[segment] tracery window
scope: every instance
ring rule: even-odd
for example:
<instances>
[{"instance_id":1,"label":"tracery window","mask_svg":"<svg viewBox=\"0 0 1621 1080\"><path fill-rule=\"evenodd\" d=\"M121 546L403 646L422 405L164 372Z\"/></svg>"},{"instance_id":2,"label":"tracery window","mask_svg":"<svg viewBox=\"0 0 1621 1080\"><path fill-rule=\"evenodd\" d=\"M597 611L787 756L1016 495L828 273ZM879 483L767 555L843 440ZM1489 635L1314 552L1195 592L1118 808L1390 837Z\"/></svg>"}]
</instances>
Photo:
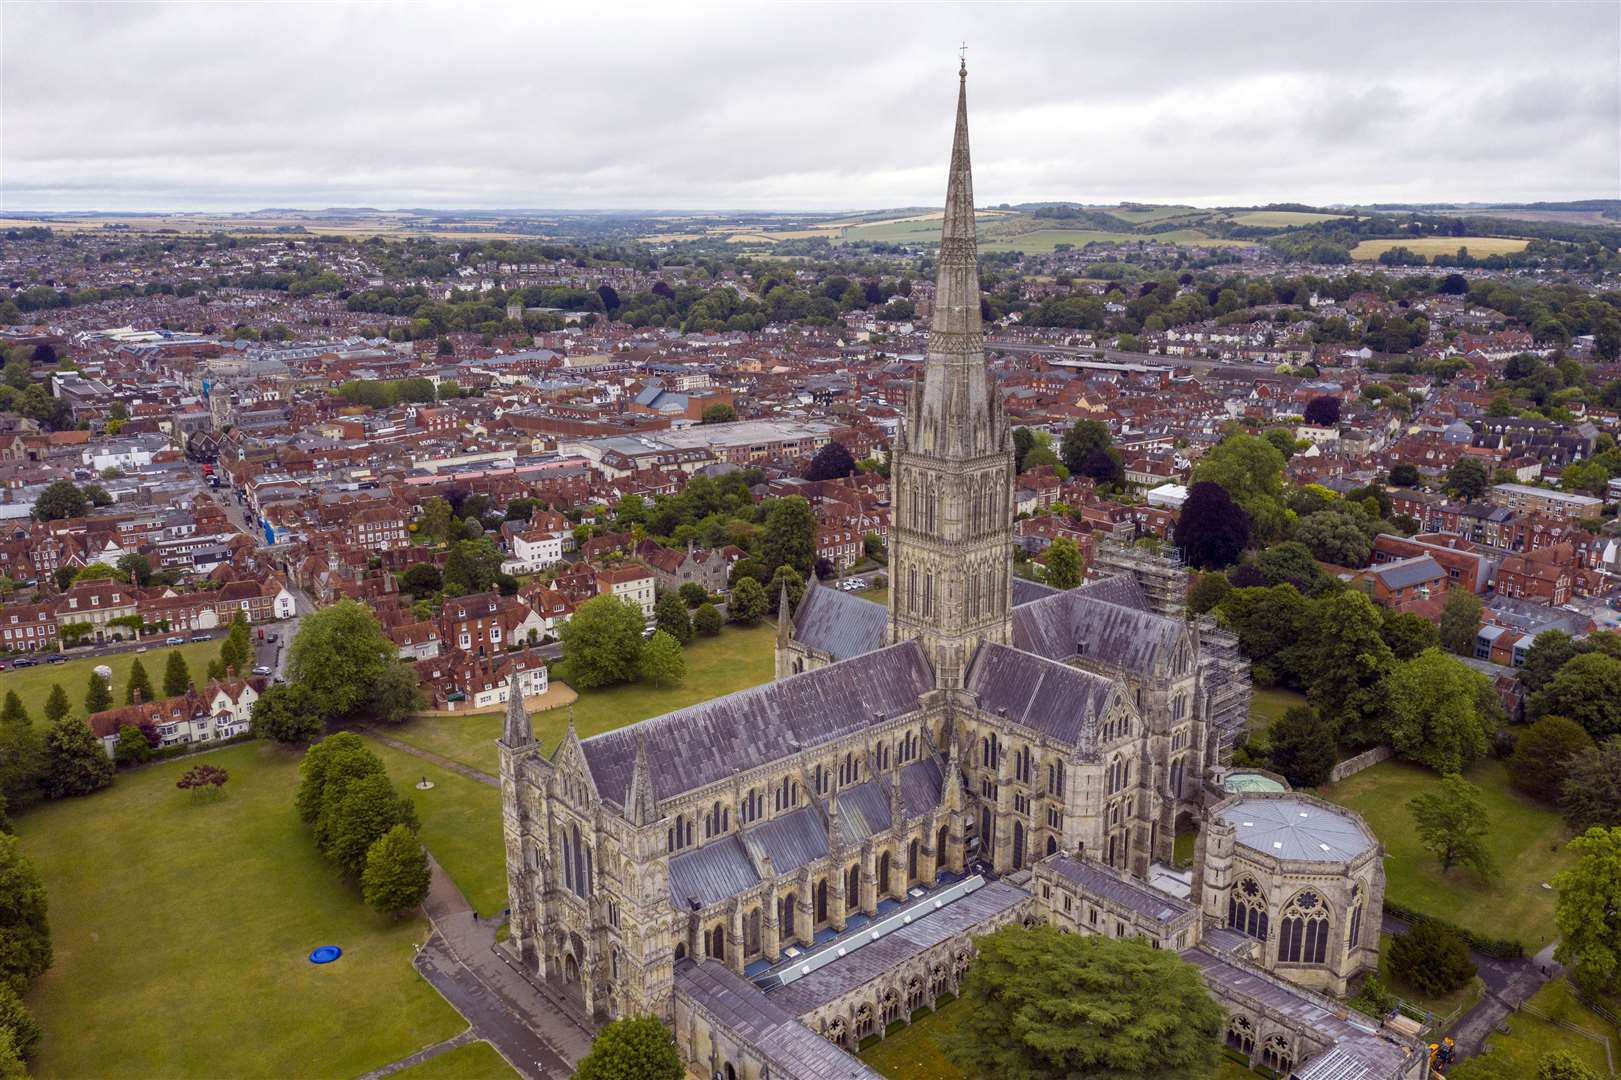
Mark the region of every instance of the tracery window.
<instances>
[{"instance_id":1,"label":"tracery window","mask_svg":"<svg viewBox=\"0 0 1621 1080\"><path fill-rule=\"evenodd\" d=\"M1245 877L1238 882L1229 895L1228 927L1260 940L1266 940L1268 933L1268 919L1265 894L1253 878Z\"/></svg>"},{"instance_id":2,"label":"tracery window","mask_svg":"<svg viewBox=\"0 0 1621 1080\"><path fill-rule=\"evenodd\" d=\"M1286 1075L1293 1069L1293 1058L1287 1041L1282 1035L1272 1035L1264 1045L1262 1059L1264 1064L1281 1075Z\"/></svg>"},{"instance_id":3,"label":"tracery window","mask_svg":"<svg viewBox=\"0 0 1621 1080\"><path fill-rule=\"evenodd\" d=\"M1248 1055L1253 1053L1255 1042L1255 1031L1253 1023L1242 1015L1234 1015L1229 1023L1226 1034L1226 1041L1227 1045Z\"/></svg>"},{"instance_id":4,"label":"tracery window","mask_svg":"<svg viewBox=\"0 0 1621 1080\"><path fill-rule=\"evenodd\" d=\"M1315 891L1307 890L1296 895L1285 908L1280 928L1279 961L1290 963L1321 964L1325 962L1330 923L1329 913L1325 903Z\"/></svg>"}]
</instances>

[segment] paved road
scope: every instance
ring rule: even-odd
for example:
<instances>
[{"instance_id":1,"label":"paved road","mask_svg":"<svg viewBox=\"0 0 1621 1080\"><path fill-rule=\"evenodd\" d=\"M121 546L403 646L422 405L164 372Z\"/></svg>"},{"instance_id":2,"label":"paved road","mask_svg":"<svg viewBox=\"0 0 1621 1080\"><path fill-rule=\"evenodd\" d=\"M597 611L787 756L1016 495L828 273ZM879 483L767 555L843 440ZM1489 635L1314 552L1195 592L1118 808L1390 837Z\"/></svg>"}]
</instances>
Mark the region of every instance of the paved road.
<instances>
[{"instance_id":1,"label":"paved road","mask_svg":"<svg viewBox=\"0 0 1621 1080\"><path fill-rule=\"evenodd\" d=\"M569 1080L576 1064L589 1050L593 1032L589 1024L561 1002L549 997L505 962L495 949L495 921L478 919L457 888L434 861L429 898L424 904L435 930L416 956L415 967L468 1021L477 1037L490 1042L519 1074L531 1080Z\"/></svg>"},{"instance_id":2,"label":"paved road","mask_svg":"<svg viewBox=\"0 0 1621 1080\"><path fill-rule=\"evenodd\" d=\"M1131 364L1171 367L1186 367L1198 371L1214 369L1237 376L1275 374L1275 365L1235 363L1192 357L1177 357L1125 352L1095 347L1029 344L988 340L985 347L993 352L998 350L1015 353L1047 353L1094 361L1101 352L1101 362L1120 365Z\"/></svg>"}]
</instances>

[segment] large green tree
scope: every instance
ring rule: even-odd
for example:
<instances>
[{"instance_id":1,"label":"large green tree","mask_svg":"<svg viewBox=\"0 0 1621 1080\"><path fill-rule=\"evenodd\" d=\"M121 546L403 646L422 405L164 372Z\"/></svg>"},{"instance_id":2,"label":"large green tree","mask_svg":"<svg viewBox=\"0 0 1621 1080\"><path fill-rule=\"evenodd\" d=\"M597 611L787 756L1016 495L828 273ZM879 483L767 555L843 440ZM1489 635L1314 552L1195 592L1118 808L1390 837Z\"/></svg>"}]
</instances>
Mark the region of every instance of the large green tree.
<instances>
[{"instance_id":1,"label":"large green tree","mask_svg":"<svg viewBox=\"0 0 1621 1080\"><path fill-rule=\"evenodd\" d=\"M715 636L720 633L724 625L724 621L717 607L711 603L705 602L698 607L692 614L692 623L695 633L701 636Z\"/></svg>"},{"instance_id":2,"label":"large green tree","mask_svg":"<svg viewBox=\"0 0 1621 1080\"><path fill-rule=\"evenodd\" d=\"M252 713L252 730L257 737L283 743L303 743L316 738L324 728L324 723L307 690L300 684L273 684L265 689L254 703Z\"/></svg>"},{"instance_id":3,"label":"large green tree","mask_svg":"<svg viewBox=\"0 0 1621 1080\"><path fill-rule=\"evenodd\" d=\"M1315 787L1325 782L1337 760L1338 720L1309 706L1290 707L1266 732L1267 755L1272 767L1297 787Z\"/></svg>"},{"instance_id":4,"label":"large green tree","mask_svg":"<svg viewBox=\"0 0 1621 1080\"><path fill-rule=\"evenodd\" d=\"M422 903L428 893L431 875L425 849L410 828L403 823L394 825L368 848L361 878L362 894L366 903L378 911L396 916Z\"/></svg>"},{"instance_id":5,"label":"large green tree","mask_svg":"<svg viewBox=\"0 0 1621 1080\"><path fill-rule=\"evenodd\" d=\"M1464 986L1475 976L1476 969L1467 944L1457 932L1449 927L1429 919L1419 919L1414 922L1406 933L1394 936L1391 941L1388 959L1391 974L1427 995L1441 997Z\"/></svg>"},{"instance_id":6,"label":"large green tree","mask_svg":"<svg viewBox=\"0 0 1621 1080\"><path fill-rule=\"evenodd\" d=\"M1477 459L1466 457L1459 459L1448 471L1445 484L1448 491L1470 500L1476 499L1483 495L1490 482L1486 468Z\"/></svg>"},{"instance_id":7,"label":"large green tree","mask_svg":"<svg viewBox=\"0 0 1621 1080\"><path fill-rule=\"evenodd\" d=\"M1479 788L1454 773L1442 777L1440 781L1409 800L1408 806L1420 844L1440 859L1443 870L1449 870L1455 865L1463 865L1474 870L1484 878L1495 875L1495 865L1487 843L1490 827L1483 795Z\"/></svg>"},{"instance_id":8,"label":"large green tree","mask_svg":"<svg viewBox=\"0 0 1621 1080\"><path fill-rule=\"evenodd\" d=\"M1488 749L1492 718L1481 706L1494 699L1484 677L1454 657L1431 648L1414 659L1394 665L1385 686L1386 730L1391 746L1403 757L1419 762L1441 773L1460 773Z\"/></svg>"},{"instance_id":9,"label":"large green tree","mask_svg":"<svg viewBox=\"0 0 1621 1080\"><path fill-rule=\"evenodd\" d=\"M776 501L766 516L759 558L769 567L791 565L802 580L814 569L816 544L816 518L808 502L800 496L790 496Z\"/></svg>"},{"instance_id":10,"label":"large green tree","mask_svg":"<svg viewBox=\"0 0 1621 1080\"><path fill-rule=\"evenodd\" d=\"M59 683L53 683L45 705L44 711L47 720L53 723L57 722L66 717L71 711L71 707L65 691Z\"/></svg>"},{"instance_id":11,"label":"large green tree","mask_svg":"<svg viewBox=\"0 0 1621 1080\"><path fill-rule=\"evenodd\" d=\"M1560 786L1559 809L1573 829L1580 831L1593 827L1621 828L1621 736L1612 736L1591 751L1581 755L1570 763L1567 776Z\"/></svg>"},{"instance_id":12,"label":"large green tree","mask_svg":"<svg viewBox=\"0 0 1621 1080\"><path fill-rule=\"evenodd\" d=\"M1314 602L1310 607L1305 630L1306 682L1308 695L1313 705L1326 715L1338 719L1344 737L1353 745L1371 745L1379 740L1387 712L1383 684L1395 661L1382 635L1382 617L1378 608L1360 591L1342 590Z\"/></svg>"},{"instance_id":13,"label":"large green tree","mask_svg":"<svg viewBox=\"0 0 1621 1080\"><path fill-rule=\"evenodd\" d=\"M87 682L85 702L85 709L88 716L104 711L112 706L112 699L110 687L106 678L98 673L92 672Z\"/></svg>"},{"instance_id":14,"label":"large green tree","mask_svg":"<svg viewBox=\"0 0 1621 1080\"><path fill-rule=\"evenodd\" d=\"M301 685L310 694L310 705L328 723L376 720L395 723L414 707L414 702L401 701L398 695L383 695L380 691L398 679L398 647L383 632L371 610L358 602L345 600L304 617L288 652L287 681Z\"/></svg>"},{"instance_id":15,"label":"large green tree","mask_svg":"<svg viewBox=\"0 0 1621 1080\"><path fill-rule=\"evenodd\" d=\"M1112 447L1112 435L1107 425L1101 421L1086 419L1076 420L1063 437L1061 447L1062 461L1071 474L1080 474L1084 472L1089 461L1097 451L1108 452Z\"/></svg>"},{"instance_id":16,"label":"large green tree","mask_svg":"<svg viewBox=\"0 0 1621 1080\"><path fill-rule=\"evenodd\" d=\"M155 700L150 677L141 659L137 656L132 663L126 685L126 704L133 704L138 701L149 702Z\"/></svg>"},{"instance_id":17,"label":"large green tree","mask_svg":"<svg viewBox=\"0 0 1621 1080\"><path fill-rule=\"evenodd\" d=\"M598 1030L590 1051L576 1066L573 1080L682 1080L686 1073L670 1031L654 1016L617 1019Z\"/></svg>"},{"instance_id":18,"label":"large green tree","mask_svg":"<svg viewBox=\"0 0 1621 1080\"><path fill-rule=\"evenodd\" d=\"M761 583L753 577L742 577L733 585L728 598L728 615L734 621L747 625L758 621L769 609L770 601Z\"/></svg>"},{"instance_id":19,"label":"large green tree","mask_svg":"<svg viewBox=\"0 0 1621 1080\"><path fill-rule=\"evenodd\" d=\"M1337 504L1300 520L1295 531L1296 540L1306 545L1317 559L1339 566L1356 569L1366 566L1371 555L1373 541L1369 518L1358 510L1348 506Z\"/></svg>"},{"instance_id":20,"label":"large green tree","mask_svg":"<svg viewBox=\"0 0 1621 1080\"><path fill-rule=\"evenodd\" d=\"M790 613L796 611L808 585L805 580L792 566L782 565L777 567L765 589L770 611L774 613L779 609L785 593Z\"/></svg>"},{"instance_id":21,"label":"large green tree","mask_svg":"<svg viewBox=\"0 0 1621 1080\"><path fill-rule=\"evenodd\" d=\"M163 688L165 697L173 697L184 693L191 687L191 675L184 655L179 649L170 651L167 657L164 675Z\"/></svg>"},{"instance_id":22,"label":"large green tree","mask_svg":"<svg viewBox=\"0 0 1621 1080\"><path fill-rule=\"evenodd\" d=\"M1225 1013L1207 991L1197 969L1168 950L1158 950L1139 940L1062 933L1055 928L1010 926L975 940L979 955L963 983L967 1012L947 1043L947 1055L967 1073L1006 1080L1043 1080L1059 1076L1075 1080L1203 1080L1214 1068Z\"/></svg>"},{"instance_id":23,"label":"large green tree","mask_svg":"<svg viewBox=\"0 0 1621 1080\"><path fill-rule=\"evenodd\" d=\"M88 794L112 784L114 765L100 742L85 722L69 717L47 729L44 738L44 769L42 779L45 792L51 799Z\"/></svg>"},{"instance_id":24,"label":"large green tree","mask_svg":"<svg viewBox=\"0 0 1621 1080\"><path fill-rule=\"evenodd\" d=\"M1472 657L1480 627L1483 605L1479 596L1466 588L1452 588L1446 595L1439 624L1439 637L1441 646L1448 651L1461 656Z\"/></svg>"},{"instance_id":25,"label":"large green tree","mask_svg":"<svg viewBox=\"0 0 1621 1080\"><path fill-rule=\"evenodd\" d=\"M1259 544L1267 544L1283 538L1288 526L1288 516L1283 500L1282 475L1285 462L1282 454L1265 438L1244 434L1234 434L1227 437L1207 454L1196 466L1192 477L1194 481L1210 481L1221 485L1249 516L1253 540Z\"/></svg>"},{"instance_id":26,"label":"large green tree","mask_svg":"<svg viewBox=\"0 0 1621 1080\"><path fill-rule=\"evenodd\" d=\"M1621 828L1594 828L1572 841L1568 847L1577 855L1577 863L1557 875L1552 883L1557 891L1556 917L1561 939L1554 956L1559 962L1574 965L1578 982L1589 990L1612 989L1621 984Z\"/></svg>"},{"instance_id":27,"label":"large green tree","mask_svg":"<svg viewBox=\"0 0 1621 1080\"><path fill-rule=\"evenodd\" d=\"M1580 726L1567 718L1549 715L1538 720L1520 732L1509 764L1510 774L1516 786L1543 801L1552 802L1559 796L1561 787L1575 760L1595 749L1595 743Z\"/></svg>"},{"instance_id":28,"label":"large green tree","mask_svg":"<svg viewBox=\"0 0 1621 1080\"><path fill-rule=\"evenodd\" d=\"M662 688L676 685L685 678L685 661L679 642L665 630L659 630L643 645L638 667L642 678L653 685Z\"/></svg>"},{"instance_id":29,"label":"large green tree","mask_svg":"<svg viewBox=\"0 0 1621 1080\"><path fill-rule=\"evenodd\" d=\"M681 645L689 644L694 634L692 620L686 604L677 592L667 591L660 594L655 602L654 613L656 626L669 634Z\"/></svg>"},{"instance_id":30,"label":"large green tree","mask_svg":"<svg viewBox=\"0 0 1621 1080\"><path fill-rule=\"evenodd\" d=\"M1207 570L1221 569L1237 561L1250 539L1250 517L1222 485L1211 481L1199 481L1192 485L1187 498L1180 510L1174 531L1174 541L1188 565Z\"/></svg>"},{"instance_id":31,"label":"large green tree","mask_svg":"<svg viewBox=\"0 0 1621 1080\"><path fill-rule=\"evenodd\" d=\"M228 675L233 674L239 678L246 677L252 666L252 655L250 629L245 615L239 610L233 618L226 637L221 643L220 652L221 663Z\"/></svg>"},{"instance_id":32,"label":"large green tree","mask_svg":"<svg viewBox=\"0 0 1621 1080\"><path fill-rule=\"evenodd\" d=\"M590 689L633 680L637 675L643 640L644 619L640 605L609 595L600 595L584 602L560 629L568 681L579 689Z\"/></svg>"},{"instance_id":33,"label":"large green tree","mask_svg":"<svg viewBox=\"0 0 1621 1080\"><path fill-rule=\"evenodd\" d=\"M502 554L488 538L480 537L476 539L460 540L452 546L443 571L443 584L446 589L461 594L486 591L494 587L497 581L502 561Z\"/></svg>"},{"instance_id":34,"label":"large green tree","mask_svg":"<svg viewBox=\"0 0 1621 1080\"><path fill-rule=\"evenodd\" d=\"M88 509L88 500L80 489L69 480L59 480L46 487L35 501L32 512L34 517L42 521L82 517Z\"/></svg>"},{"instance_id":35,"label":"large green tree","mask_svg":"<svg viewBox=\"0 0 1621 1080\"><path fill-rule=\"evenodd\" d=\"M47 914L47 897L43 884L16 836L0 833L0 984L19 994L51 965L52 949Z\"/></svg>"},{"instance_id":36,"label":"large green tree","mask_svg":"<svg viewBox=\"0 0 1621 1080\"><path fill-rule=\"evenodd\" d=\"M1056 589L1067 590L1078 586L1082 579L1082 559L1080 551L1074 542L1067 537L1060 536L1053 540L1046 551L1046 583Z\"/></svg>"},{"instance_id":37,"label":"large green tree","mask_svg":"<svg viewBox=\"0 0 1621 1080\"><path fill-rule=\"evenodd\" d=\"M1580 724L1596 742L1621 733L1621 660L1596 652L1577 656L1566 662L1543 688L1530 696L1527 705L1528 717L1539 717L1552 714L1564 716Z\"/></svg>"}]
</instances>

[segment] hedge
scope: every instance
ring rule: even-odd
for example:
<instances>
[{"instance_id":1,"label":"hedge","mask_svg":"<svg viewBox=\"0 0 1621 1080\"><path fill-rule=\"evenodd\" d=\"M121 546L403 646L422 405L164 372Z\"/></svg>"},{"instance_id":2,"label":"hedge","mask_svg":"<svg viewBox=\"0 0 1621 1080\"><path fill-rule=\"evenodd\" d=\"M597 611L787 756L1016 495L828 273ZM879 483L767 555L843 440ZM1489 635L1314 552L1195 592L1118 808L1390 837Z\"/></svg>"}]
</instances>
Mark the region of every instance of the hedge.
<instances>
[{"instance_id":1,"label":"hedge","mask_svg":"<svg viewBox=\"0 0 1621 1080\"><path fill-rule=\"evenodd\" d=\"M1479 934L1444 919L1400 905L1387 898L1384 903L1384 913L1411 924L1426 921L1449 928L1463 938L1473 950L1494 958L1506 960L1521 959L1524 955L1523 943L1518 938L1496 938Z\"/></svg>"}]
</instances>

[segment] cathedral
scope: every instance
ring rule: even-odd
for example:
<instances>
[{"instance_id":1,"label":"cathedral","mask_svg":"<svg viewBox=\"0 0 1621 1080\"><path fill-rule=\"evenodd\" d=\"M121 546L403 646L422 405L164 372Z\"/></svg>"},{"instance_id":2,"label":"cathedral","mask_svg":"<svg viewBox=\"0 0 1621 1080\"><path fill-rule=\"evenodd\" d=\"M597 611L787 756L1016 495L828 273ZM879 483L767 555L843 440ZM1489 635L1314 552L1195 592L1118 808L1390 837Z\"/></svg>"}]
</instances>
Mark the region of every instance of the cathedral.
<instances>
[{"instance_id":1,"label":"cathedral","mask_svg":"<svg viewBox=\"0 0 1621 1080\"><path fill-rule=\"evenodd\" d=\"M852 1052L892 1024L957 992L978 935L1011 923L1050 922L1072 932L1138 937L1196 964L1230 1016L1224 1040L1254 1062L1305 1080L1404 1080L1422 1075L1422 1044L1349 1011L1332 997L1377 961L1384 882L1379 844L1354 814L1290 790L1277 776L1229 769L1232 746L1249 713L1249 672L1230 633L1185 615L1181 568L1135 549L1103 547L1088 583L1064 592L1012 576L1014 455L1010 427L985 362L964 68L959 87L926 366L893 449L888 606L811 583L795 610L781 605L774 681L583 740L571 727L549 758L536 741L519 692L512 693L499 747L513 961L599 1018L652 1014L667 1022L689 1067L719 1078L876 1077ZM1177 834L1198 834L1191 873L1174 868Z\"/></svg>"}]
</instances>

